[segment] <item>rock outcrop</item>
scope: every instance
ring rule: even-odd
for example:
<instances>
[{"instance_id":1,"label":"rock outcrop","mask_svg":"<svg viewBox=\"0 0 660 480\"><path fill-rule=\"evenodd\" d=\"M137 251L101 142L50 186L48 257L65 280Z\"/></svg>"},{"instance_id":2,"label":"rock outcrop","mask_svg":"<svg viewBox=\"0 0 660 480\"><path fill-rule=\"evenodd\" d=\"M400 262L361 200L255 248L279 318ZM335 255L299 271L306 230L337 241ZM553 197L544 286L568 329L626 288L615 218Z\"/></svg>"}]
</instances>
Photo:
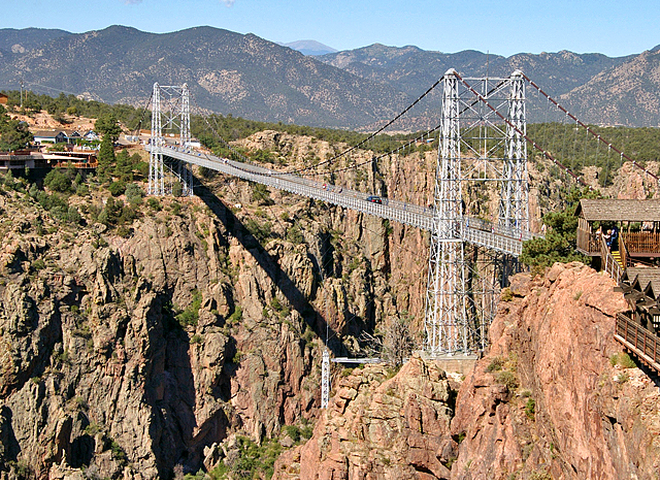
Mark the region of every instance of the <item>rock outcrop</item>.
<instances>
[{"instance_id":1,"label":"rock outcrop","mask_svg":"<svg viewBox=\"0 0 660 480\"><path fill-rule=\"evenodd\" d=\"M491 331L492 349L461 386L447 377L434 362L415 357L395 376L384 367L370 366L350 372L335 371L336 397L327 411L320 411L320 355L326 339L336 355L360 354L360 335L399 321L413 332L422 332L427 244L423 234L407 227L278 192L257 192L253 185L217 177L206 179L196 198L151 201L135 207L136 218L118 226L95 223L110 196L102 191L68 198L84 217L80 225L61 219L35 201L42 192L0 185L0 235L4 239L0 255L0 478L157 478L239 466L248 446L276 445L285 452L276 466L275 478L363 479L386 478L538 478L542 475L570 478L643 476L657 468L657 390L640 371L609 364L619 349L611 337L615 312L624 307L610 280L581 265L556 266L544 277L517 276L505 296ZM346 171L337 183L425 205L433 185L434 153L417 151L415 163L396 156L383 162L377 172ZM276 151L293 166L308 160L313 151L330 154L328 143L264 131L244 141L250 148ZM480 215L494 210L493 198L486 190L479 192ZM301 446L301 428L308 434L319 417L312 439ZM258 472L267 477L271 462Z\"/></svg>"},{"instance_id":2,"label":"rock outcrop","mask_svg":"<svg viewBox=\"0 0 660 480\"><path fill-rule=\"evenodd\" d=\"M579 263L557 264L544 276L516 275L503 296L490 332L492 347L459 386L454 408L451 383L433 361L414 358L392 379L384 380L382 367L367 367L337 381L329 409L322 415L311 439L304 445L284 454L277 463L274 479L366 479L385 478L510 479L586 479L656 478L660 463L660 420L658 387L642 370L617 362L622 350L613 338L616 313L627 309L622 295L613 292L614 281Z\"/></svg>"},{"instance_id":3,"label":"rock outcrop","mask_svg":"<svg viewBox=\"0 0 660 480\"><path fill-rule=\"evenodd\" d=\"M270 194L275 201L255 199L252 186L212 178L197 198L180 200L166 198L136 207L138 218L123 225L121 230L94 222L110 195L98 190L86 196L71 195L69 202L83 214L83 226L58 219L24 189L0 186L3 246L0 255L0 471L10 472L10 476L67 477L83 471L101 477L152 478L212 468L224 456L235 455L237 433L257 442L279 436L283 426L314 421L318 413L320 372L315 366L326 334L331 334L331 346L340 356L359 346L358 337L364 329L371 331L382 319L405 310L413 316L420 307L413 292L421 289L422 280L402 284L390 281L390 275L410 277L411 258L393 265L400 251L390 251L389 226L383 221L323 206L278 191ZM422 236L397 225L397 242L412 252L423 245Z\"/></svg>"},{"instance_id":4,"label":"rock outcrop","mask_svg":"<svg viewBox=\"0 0 660 480\"><path fill-rule=\"evenodd\" d=\"M449 478L451 463L455 457L457 444L448 433L456 393L444 372L433 362L423 360L417 356L406 363L396 376L390 379L385 366L370 366L353 370L351 374L338 380L334 397L317 424L312 438L303 446L284 454L276 463L274 479L304 478L309 480L356 479L380 478L385 479L416 479Z\"/></svg>"},{"instance_id":5,"label":"rock outcrop","mask_svg":"<svg viewBox=\"0 0 660 480\"><path fill-rule=\"evenodd\" d=\"M658 387L638 368L623 370L611 360L622 348L613 339L616 313L627 309L621 294L613 293L614 281L579 263L565 265L557 264L544 276L533 280L527 275L517 276L511 286L511 299L500 303L498 316L491 329L491 346L489 354L480 361L461 387L457 400L456 414L452 422L452 433L462 438L457 461L452 468L452 479L493 478L555 478L585 479L654 478L660 466L658 443L660 417L657 406L660 399Z\"/></svg>"}]
</instances>

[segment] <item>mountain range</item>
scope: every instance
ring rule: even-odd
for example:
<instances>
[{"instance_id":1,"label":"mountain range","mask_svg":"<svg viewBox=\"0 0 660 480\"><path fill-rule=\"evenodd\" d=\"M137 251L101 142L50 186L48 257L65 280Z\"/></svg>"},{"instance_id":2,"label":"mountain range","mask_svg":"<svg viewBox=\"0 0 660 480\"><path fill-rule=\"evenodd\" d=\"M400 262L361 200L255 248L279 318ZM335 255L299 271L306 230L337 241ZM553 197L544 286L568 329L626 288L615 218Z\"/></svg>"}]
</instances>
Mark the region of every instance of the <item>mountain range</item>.
<instances>
[{"instance_id":1,"label":"mountain range","mask_svg":"<svg viewBox=\"0 0 660 480\"><path fill-rule=\"evenodd\" d=\"M316 41L312 40L301 40L282 44L285 46L291 48L300 52L306 55L317 56L337 52L337 50L333 48Z\"/></svg>"},{"instance_id":2,"label":"mountain range","mask_svg":"<svg viewBox=\"0 0 660 480\"><path fill-rule=\"evenodd\" d=\"M660 51L655 48L637 55L610 57L600 54L579 54L567 51L536 54L522 53L506 57L469 50L452 54L422 50L414 46L392 47L376 44L354 50L320 54L327 47L314 41L293 42L286 47L251 34L246 35L211 27L199 27L163 34L146 33L130 27L112 26L102 30L76 34L60 30L28 29L0 29L0 89L17 89L23 78L27 87L43 93L72 92L110 103L146 104L155 82L172 85L187 83L194 98L194 108L258 120L340 128L370 128L392 117L422 93L451 67L465 76L506 76L518 68L585 122L610 125L660 126ZM408 129L437 124L440 101L439 90L413 115L416 123L405 125ZM547 103L528 88L528 121L544 121L557 119L548 113Z\"/></svg>"}]
</instances>

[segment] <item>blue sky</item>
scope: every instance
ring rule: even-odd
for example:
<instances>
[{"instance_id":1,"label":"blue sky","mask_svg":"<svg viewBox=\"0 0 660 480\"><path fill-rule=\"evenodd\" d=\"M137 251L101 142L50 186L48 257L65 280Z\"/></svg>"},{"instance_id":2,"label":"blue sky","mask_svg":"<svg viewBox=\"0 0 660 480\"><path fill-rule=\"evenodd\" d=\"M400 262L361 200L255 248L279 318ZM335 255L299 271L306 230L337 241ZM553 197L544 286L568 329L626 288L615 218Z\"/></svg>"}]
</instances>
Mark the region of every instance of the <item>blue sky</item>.
<instances>
[{"instance_id":1,"label":"blue sky","mask_svg":"<svg viewBox=\"0 0 660 480\"><path fill-rule=\"evenodd\" d=\"M243 33L250 32L269 40L283 42L313 39L339 50L352 49L378 42L393 46L416 45L423 49L450 53L471 49L507 56L522 52L536 53L568 50L580 53L599 52L613 57L642 52L660 44L660 8L654 0L639 0L635 2L602 0L546 0L542 1L492 0L404 0L168 0L9 0L3 3L0 28L23 28L27 27L56 28L77 32L101 29L114 24L125 25L152 32L168 32L195 26L208 25Z\"/></svg>"}]
</instances>

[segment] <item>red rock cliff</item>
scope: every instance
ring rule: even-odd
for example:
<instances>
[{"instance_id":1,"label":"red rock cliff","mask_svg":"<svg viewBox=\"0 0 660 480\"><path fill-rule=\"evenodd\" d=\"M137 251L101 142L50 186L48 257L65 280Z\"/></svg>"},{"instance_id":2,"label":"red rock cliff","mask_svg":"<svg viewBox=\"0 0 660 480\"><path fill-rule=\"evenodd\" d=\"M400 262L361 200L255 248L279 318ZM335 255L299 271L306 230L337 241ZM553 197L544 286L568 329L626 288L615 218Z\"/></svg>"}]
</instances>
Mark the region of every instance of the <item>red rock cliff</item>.
<instances>
[{"instance_id":1,"label":"red rock cliff","mask_svg":"<svg viewBox=\"0 0 660 480\"><path fill-rule=\"evenodd\" d=\"M452 479L539 478L603 479L656 478L660 464L658 399L658 388L638 368L623 370L611 360L621 349L613 338L616 312L627 309L622 294L613 292L614 282L608 277L578 263L564 265L556 264L545 277L532 280L527 274L514 277L509 301L502 301L491 331L492 346L488 355L477 364L460 389L451 431L462 439L457 460L452 467Z\"/></svg>"},{"instance_id":2,"label":"red rock cliff","mask_svg":"<svg viewBox=\"0 0 660 480\"><path fill-rule=\"evenodd\" d=\"M577 262L565 265L557 264L545 275L534 279L526 273L514 277L509 291L505 290L491 332L492 348L461 384L454 413L447 379L433 362L414 358L393 379L385 381L367 369L340 380L334 398L308 444L286 454L278 462L274 479L387 479L391 478L512 479L601 479L656 478L660 467L660 440L659 389L639 368L624 368L616 362L622 351L613 338L616 313L627 309L622 295L613 291L614 281Z\"/></svg>"}]
</instances>

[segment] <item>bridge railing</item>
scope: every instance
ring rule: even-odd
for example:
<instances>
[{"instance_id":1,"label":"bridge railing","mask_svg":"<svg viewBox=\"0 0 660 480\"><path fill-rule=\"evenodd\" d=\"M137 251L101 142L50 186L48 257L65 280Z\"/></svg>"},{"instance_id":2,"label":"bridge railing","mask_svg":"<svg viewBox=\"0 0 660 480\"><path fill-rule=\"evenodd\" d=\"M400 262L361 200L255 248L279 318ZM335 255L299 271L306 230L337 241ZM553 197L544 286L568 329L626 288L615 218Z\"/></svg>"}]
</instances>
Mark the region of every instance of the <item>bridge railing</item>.
<instances>
[{"instance_id":1,"label":"bridge railing","mask_svg":"<svg viewBox=\"0 0 660 480\"><path fill-rule=\"evenodd\" d=\"M234 161L200 153L179 147L165 147L162 153L177 159L190 162L250 181L318 200L342 206L347 208L427 230L431 230L433 217L429 212L424 212L423 208L402 202L384 199L382 204L366 201L367 195L357 191L332 185L325 184L295 175L282 175L275 171L256 165ZM151 149L151 145L146 148Z\"/></svg>"},{"instance_id":2,"label":"bridge railing","mask_svg":"<svg viewBox=\"0 0 660 480\"><path fill-rule=\"evenodd\" d=\"M617 260L612 255L609 248L606 243L605 239L602 235L600 238L601 258L602 265L604 269L618 284L620 280L624 270Z\"/></svg>"},{"instance_id":3,"label":"bridge railing","mask_svg":"<svg viewBox=\"0 0 660 480\"><path fill-rule=\"evenodd\" d=\"M186 162L192 163L243 179L354 210L433 232L435 215L433 209L382 197L382 203L378 203L367 201L367 194L350 189L316 181L296 175L284 174L257 165L235 161L197 152L189 148L165 146L161 153ZM523 241L533 238L534 234L518 229L501 226L473 217L465 217L463 221L462 229L465 241L516 256L520 256ZM158 147L147 145L147 150Z\"/></svg>"}]
</instances>

